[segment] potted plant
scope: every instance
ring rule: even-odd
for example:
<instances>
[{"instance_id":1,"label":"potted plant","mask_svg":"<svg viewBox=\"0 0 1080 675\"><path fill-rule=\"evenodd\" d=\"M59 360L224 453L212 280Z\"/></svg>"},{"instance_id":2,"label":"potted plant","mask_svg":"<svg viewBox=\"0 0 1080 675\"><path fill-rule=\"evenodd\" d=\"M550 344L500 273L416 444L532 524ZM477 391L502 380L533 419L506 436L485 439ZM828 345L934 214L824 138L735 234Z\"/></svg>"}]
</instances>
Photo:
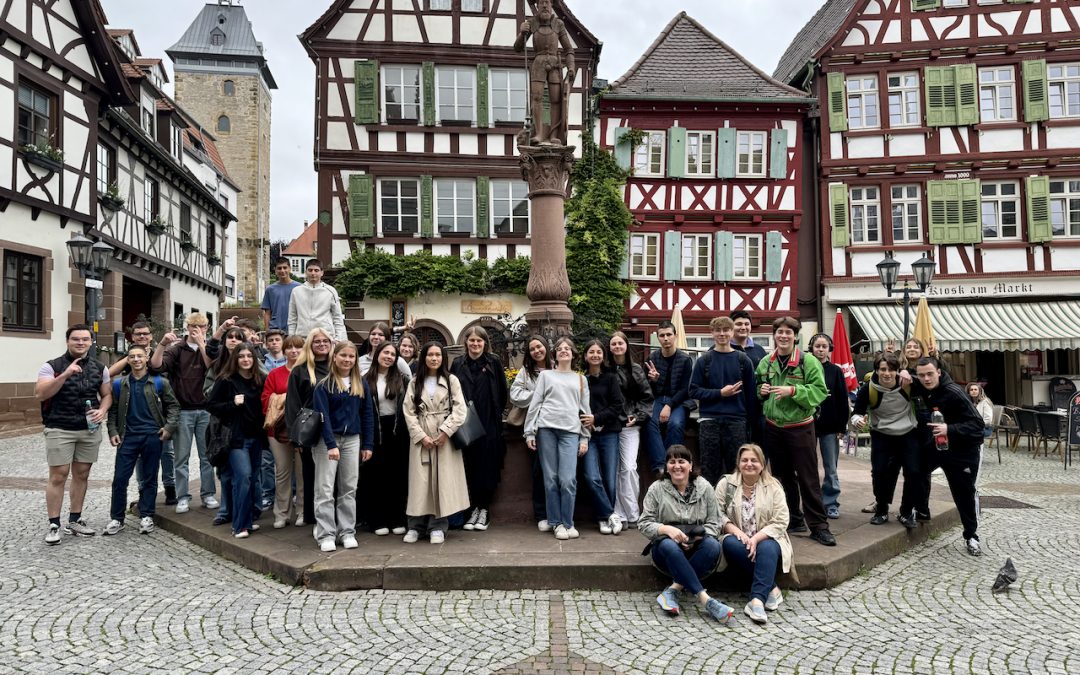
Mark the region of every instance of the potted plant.
<instances>
[{"instance_id":1,"label":"potted plant","mask_svg":"<svg viewBox=\"0 0 1080 675\"><path fill-rule=\"evenodd\" d=\"M190 253L197 250L198 248L195 242L193 241L189 232L183 231L181 233L181 241L180 245L182 250L186 253Z\"/></svg>"},{"instance_id":2,"label":"potted plant","mask_svg":"<svg viewBox=\"0 0 1080 675\"><path fill-rule=\"evenodd\" d=\"M146 224L146 229L149 234L156 239L156 238L165 233L171 231L171 226L162 220L160 216L156 216Z\"/></svg>"},{"instance_id":3,"label":"potted plant","mask_svg":"<svg viewBox=\"0 0 1080 675\"><path fill-rule=\"evenodd\" d=\"M221 264L222 260L215 252L211 252L207 254L207 261L209 265L215 267Z\"/></svg>"},{"instance_id":4,"label":"potted plant","mask_svg":"<svg viewBox=\"0 0 1080 675\"><path fill-rule=\"evenodd\" d=\"M53 146L48 141L44 141L36 144L26 144L21 147L21 151L28 162L46 169L52 172L59 172L63 167L63 151Z\"/></svg>"},{"instance_id":5,"label":"potted plant","mask_svg":"<svg viewBox=\"0 0 1080 675\"><path fill-rule=\"evenodd\" d=\"M106 192L99 194L99 200L104 208L113 211L119 211L124 207L125 201L120 195L118 185L114 183L108 187Z\"/></svg>"}]
</instances>

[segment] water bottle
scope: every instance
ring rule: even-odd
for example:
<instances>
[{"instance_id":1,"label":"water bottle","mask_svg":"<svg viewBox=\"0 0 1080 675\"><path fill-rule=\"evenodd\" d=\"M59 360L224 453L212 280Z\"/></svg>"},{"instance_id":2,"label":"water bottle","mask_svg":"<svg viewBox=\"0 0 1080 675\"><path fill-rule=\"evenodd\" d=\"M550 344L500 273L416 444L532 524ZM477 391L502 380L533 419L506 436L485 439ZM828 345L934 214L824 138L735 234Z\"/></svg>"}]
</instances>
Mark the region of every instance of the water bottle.
<instances>
[{"instance_id":1,"label":"water bottle","mask_svg":"<svg viewBox=\"0 0 1080 675\"><path fill-rule=\"evenodd\" d=\"M938 451L947 451L949 447L947 434L935 435L935 443ZM944 424L945 422L943 415L938 408L934 408L931 417L931 423L936 424Z\"/></svg>"},{"instance_id":2,"label":"water bottle","mask_svg":"<svg viewBox=\"0 0 1080 675\"><path fill-rule=\"evenodd\" d=\"M94 431L99 428L99 423L93 420L92 417L95 410L91 401L86 399L85 404L85 415L88 428L89 431Z\"/></svg>"}]
</instances>

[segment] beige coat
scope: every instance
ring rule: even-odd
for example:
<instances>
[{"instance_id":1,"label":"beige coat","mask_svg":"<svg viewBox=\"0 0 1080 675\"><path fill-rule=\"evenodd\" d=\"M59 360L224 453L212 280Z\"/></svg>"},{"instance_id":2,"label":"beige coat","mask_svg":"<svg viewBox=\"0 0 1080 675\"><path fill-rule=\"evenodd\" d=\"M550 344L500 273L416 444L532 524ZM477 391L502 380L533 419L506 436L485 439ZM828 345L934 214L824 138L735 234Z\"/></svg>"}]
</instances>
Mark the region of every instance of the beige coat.
<instances>
[{"instance_id":1,"label":"beige coat","mask_svg":"<svg viewBox=\"0 0 1080 675\"><path fill-rule=\"evenodd\" d=\"M755 503L756 527L758 532L763 532L778 543L781 549L782 561L781 568L784 573L792 573L792 564L793 552L787 532L789 521L789 514L784 491L778 480L771 477L759 481ZM741 475L737 472L723 476L717 485L715 493L720 506L721 532L729 521L742 529L741 524L741 503L742 482ZM722 556L716 571L721 570L727 565ZM726 534L725 537L734 535Z\"/></svg>"},{"instance_id":2,"label":"beige coat","mask_svg":"<svg viewBox=\"0 0 1080 675\"><path fill-rule=\"evenodd\" d=\"M415 387L424 387L424 377L419 374L410 381L405 396L403 412L410 439L407 516L433 515L437 517L445 517L468 508L470 504L462 455L450 439L441 446L430 450L423 448L422 441L425 436L434 439L443 431L449 437L464 423L467 409L459 381L454 375L449 376L450 390L441 378L431 398L424 390L419 411L414 403ZM451 395L453 399L452 416L450 410Z\"/></svg>"}]
</instances>

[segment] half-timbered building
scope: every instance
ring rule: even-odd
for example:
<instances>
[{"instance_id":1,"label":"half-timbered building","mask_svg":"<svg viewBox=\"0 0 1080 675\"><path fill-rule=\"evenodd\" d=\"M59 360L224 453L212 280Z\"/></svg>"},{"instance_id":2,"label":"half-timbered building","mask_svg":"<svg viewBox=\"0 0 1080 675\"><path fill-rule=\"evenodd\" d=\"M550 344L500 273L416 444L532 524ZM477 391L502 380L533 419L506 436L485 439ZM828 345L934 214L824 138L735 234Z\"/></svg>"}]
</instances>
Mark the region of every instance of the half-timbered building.
<instances>
[{"instance_id":1,"label":"half-timbered building","mask_svg":"<svg viewBox=\"0 0 1080 675\"><path fill-rule=\"evenodd\" d=\"M637 288L628 302L625 327L631 337L646 338L661 320L670 319L676 306L681 309L690 347L710 348L709 320L737 309L749 310L754 320L753 337L768 345L771 321L782 314L801 317L809 331L816 327L813 267L813 228L803 226L807 176L806 121L812 101L804 92L771 79L683 11L668 24L639 60L601 95L599 133L602 145L612 149L621 166L632 170L625 187L625 201L637 221L629 235L628 257L621 274Z\"/></svg>"},{"instance_id":2,"label":"half-timbered building","mask_svg":"<svg viewBox=\"0 0 1080 675\"><path fill-rule=\"evenodd\" d=\"M820 100L820 175L818 189L825 313L836 307L849 308L855 319L853 340L864 336L874 350L903 335L902 308L895 298L887 300L875 267L887 253L902 263L901 271L910 281L911 263L926 255L936 263L936 274L928 291L939 348L950 353L954 375L963 380L984 380L995 402L1026 403L1050 402L1041 375L1080 373L1078 320L1080 315L1080 135L1080 3L1075 0L828 0L792 42L774 74L776 78L807 89Z\"/></svg>"}]
</instances>

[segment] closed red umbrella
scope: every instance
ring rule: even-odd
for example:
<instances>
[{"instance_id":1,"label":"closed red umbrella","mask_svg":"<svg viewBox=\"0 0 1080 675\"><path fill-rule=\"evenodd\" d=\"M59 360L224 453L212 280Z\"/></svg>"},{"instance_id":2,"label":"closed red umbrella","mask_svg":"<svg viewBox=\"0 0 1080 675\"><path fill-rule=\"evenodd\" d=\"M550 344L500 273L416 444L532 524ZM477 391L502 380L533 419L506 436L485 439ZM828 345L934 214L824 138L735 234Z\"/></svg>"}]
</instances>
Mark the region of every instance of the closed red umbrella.
<instances>
[{"instance_id":1,"label":"closed red umbrella","mask_svg":"<svg viewBox=\"0 0 1080 675\"><path fill-rule=\"evenodd\" d=\"M859 385L855 370L853 357L842 314L842 310L838 308L832 337L833 343L832 362L840 368L844 374L846 387L849 392L856 391Z\"/></svg>"}]
</instances>

